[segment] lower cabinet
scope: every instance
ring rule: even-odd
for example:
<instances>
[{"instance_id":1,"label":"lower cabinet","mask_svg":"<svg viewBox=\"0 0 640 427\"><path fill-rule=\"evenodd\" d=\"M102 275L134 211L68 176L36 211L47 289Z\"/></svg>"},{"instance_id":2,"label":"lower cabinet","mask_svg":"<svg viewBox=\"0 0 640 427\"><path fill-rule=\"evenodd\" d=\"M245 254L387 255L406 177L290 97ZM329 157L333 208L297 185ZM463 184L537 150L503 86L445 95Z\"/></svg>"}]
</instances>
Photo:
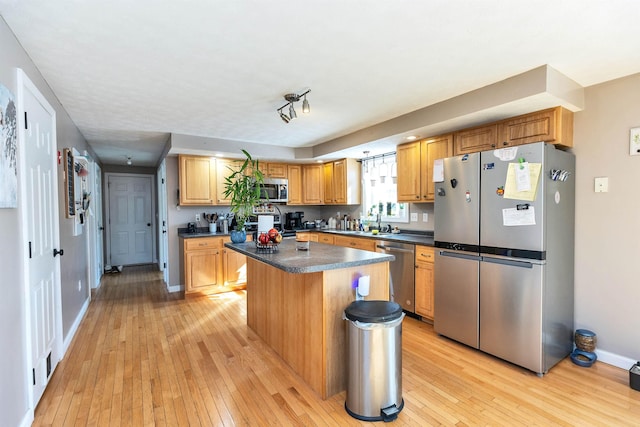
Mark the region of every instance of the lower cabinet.
<instances>
[{"instance_id":1,"label":"lower cabinet","mask_svg":"<svg viewBox=\"0 0 640 427\"><path fill-rule=\"evenodd\" d=\"M434 273L434 248L420 245L416 245L415 256L415 304L416 314L430 320L434 320Z\"/></svg>"},{"instance_id":2,"label":"lower cabinet","mask_svg":"<svg viewBox=\"0 0 640 427\"><path fill-rule=\"evenodd\" d=\"M181 265L181 280L185 287L185 296L193 295L221 293L244 288L246 284L246 257L240 253L224 247L224 243L230 241L228 236L215 237L180 238L180 245L183 256L183 261Z\"/></svg>"},{"instance_id":3,"label":"lower cabinet","mask_svg":"<svg viewBox=\"0 0 640 427\"><path fill-rule=\"evenodd\" d=\"M376 241L372 239L347 236L336 235L334 238L334 244L336 245L375 252L375 247Z\"/></svg>"}]
</instances>

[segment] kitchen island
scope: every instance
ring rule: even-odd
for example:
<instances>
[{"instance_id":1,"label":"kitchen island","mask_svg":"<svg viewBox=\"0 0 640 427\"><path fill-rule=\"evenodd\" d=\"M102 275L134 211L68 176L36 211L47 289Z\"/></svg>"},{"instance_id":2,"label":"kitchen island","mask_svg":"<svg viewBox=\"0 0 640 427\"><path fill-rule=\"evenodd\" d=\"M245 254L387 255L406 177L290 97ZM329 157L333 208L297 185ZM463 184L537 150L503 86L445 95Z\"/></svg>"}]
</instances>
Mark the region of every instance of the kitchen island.
<instances>
[{"instance_id":1,"label":"kitchen island","mask_svg":"<svg viewBox=\"0 0 640 427\"><path fill-rule=\"evenodd\" d=\"M324 399L346 389L347 374L346 369L346 327L342 318L344 309L355 299L355 284L360 276L370 276L370 293L366 299L389 300L389 262L395 258L390 255L311 242L309 251L298 251L294 240L285 239L273 253L259 251L254 242L226 243L226 247L237 251L247 256L247 324L299 375Z\"/></svg>"}]
</instances>

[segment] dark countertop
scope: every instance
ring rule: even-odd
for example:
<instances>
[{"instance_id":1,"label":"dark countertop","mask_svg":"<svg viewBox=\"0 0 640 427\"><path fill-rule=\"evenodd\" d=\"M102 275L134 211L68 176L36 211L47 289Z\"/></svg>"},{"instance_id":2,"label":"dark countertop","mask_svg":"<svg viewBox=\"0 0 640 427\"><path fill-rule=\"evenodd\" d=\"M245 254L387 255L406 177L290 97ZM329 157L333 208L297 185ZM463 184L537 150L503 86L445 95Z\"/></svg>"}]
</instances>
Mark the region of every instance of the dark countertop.
<instances>
[{"instance_id":1,"label":"dark countertop","mask_svg":"<svg viewBox=\"0 0 640 427\"><path fill-rule=\"evenodd\" d=\"M312 231L331 234L367 238L379 240L394 241L402 243L418 244L428 246L434 246L434 237L432 231L418 232L420 231L409 231L397 233L380 233L374 236L371 232L353 231L346 231L330 229L303 230L305 231Z\"/></svg>"},{"instance_id":2,"label":"dark countertop","mask_svg":"<svg viewBox=\"0 0 640 427\"><path fill-rule=\"evenodd\" d=\"M221 232L213 233L210 232L208 227L198 227L195 232L189 232L187 228L178 228L178 237L186 238L205 237L219 237L230 236L230 234Z\"/></svg>"},{"instance_id":3,"label":"dark countertop","mask_svg":"<svg viewBox=\"0 0 640 427\"><path fill-rule=\"evenodd\" d=\"M255 242L235 243L225 243L225 247L235 250L247 256L265 263L289 273L311 273L377 263L394 261L396 257L392 255L314 242L309 242L309 251L297 251L295 239L284 239L279 245L277 250L272 253L258 251Z\"/></svg>"}]
</instances>

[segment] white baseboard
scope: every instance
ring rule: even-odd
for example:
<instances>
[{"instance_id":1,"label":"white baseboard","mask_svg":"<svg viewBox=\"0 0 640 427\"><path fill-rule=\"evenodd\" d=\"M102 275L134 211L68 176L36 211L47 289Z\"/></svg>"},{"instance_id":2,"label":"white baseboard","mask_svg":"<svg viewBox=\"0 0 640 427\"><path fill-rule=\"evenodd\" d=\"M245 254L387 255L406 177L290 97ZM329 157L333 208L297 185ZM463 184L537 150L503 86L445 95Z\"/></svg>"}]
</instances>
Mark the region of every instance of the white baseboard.
<instances>
[{"instance_id":1,"label":"white baseboard","mask_svg":"<svg viewBox=\"0 0 640 427\"><path fill-rule=\"evenodd\" d=\"M90 298L87 298L70 329L66 336L64 340L63 349L63 353L62 357L64 357L77 331L82 320L86 314L90 303Z\"/></svg>"},{"instance_id":2,"label":"white baseboard","mask_svg":"<svg viewBox=\"0 0 640 427\"><path fill-rule=\"evenodd\" d=\"M34 418L34 411L33 409L29 409L23 418L19 425L19 427L29 427L33 424Z\"/></svg>"},{"instance_id":3,"label":"white baseboard","mask_svg":"<svg viewBox=\"0 0 640 427\"><path fill-rule=\"evenodd\" d=\"M167 283L167 290L169 293L178 292L184 289L183 286L179 285L168 285Z\"/></svg>"},{"instance_id":4,"label":"white baseboard","mask_svg":"<svg viewBox=\"0 0 640 427\"><path fill-rule=\"evenodd\" d=\"M636 362L636 360L605 351L596 349L597 360L601 362L615 366L622 369L629 370Z\"/></svg>"}]
</instances>

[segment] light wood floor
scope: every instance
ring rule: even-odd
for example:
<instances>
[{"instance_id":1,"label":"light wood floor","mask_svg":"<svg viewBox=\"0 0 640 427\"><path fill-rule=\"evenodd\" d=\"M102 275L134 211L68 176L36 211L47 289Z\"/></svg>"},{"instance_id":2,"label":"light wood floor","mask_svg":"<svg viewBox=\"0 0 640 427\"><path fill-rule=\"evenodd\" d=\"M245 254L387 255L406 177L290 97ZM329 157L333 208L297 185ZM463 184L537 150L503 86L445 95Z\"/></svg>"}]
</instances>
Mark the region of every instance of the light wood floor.
<instances>
[{"instance_id":1,"label":"light wood floor","mask_svg":"<svg viewBox=\"0 0 640 427\"><path fill-rule=\"evenodd\" d=\"M167 294L157 271L150 267L134 267L105 277L65 358L58 367L36 411L35 425L227 426L236 425L314 425L327 426L364 424L350 417L344 410L344 391L323 402L246 326L244 292L230 293L211 298L183 299L181 294ZM534 425L595 426L640 425L640 393L629 388L627 371L598 362L592 368L580 368L566 359L541 378L530 372L438 336L428 324L407 317L403 324L403 393L405 407L393 425L403 426L450 425L465 426L488 425L503 426Z\"/></svg>"}]
</instances>

